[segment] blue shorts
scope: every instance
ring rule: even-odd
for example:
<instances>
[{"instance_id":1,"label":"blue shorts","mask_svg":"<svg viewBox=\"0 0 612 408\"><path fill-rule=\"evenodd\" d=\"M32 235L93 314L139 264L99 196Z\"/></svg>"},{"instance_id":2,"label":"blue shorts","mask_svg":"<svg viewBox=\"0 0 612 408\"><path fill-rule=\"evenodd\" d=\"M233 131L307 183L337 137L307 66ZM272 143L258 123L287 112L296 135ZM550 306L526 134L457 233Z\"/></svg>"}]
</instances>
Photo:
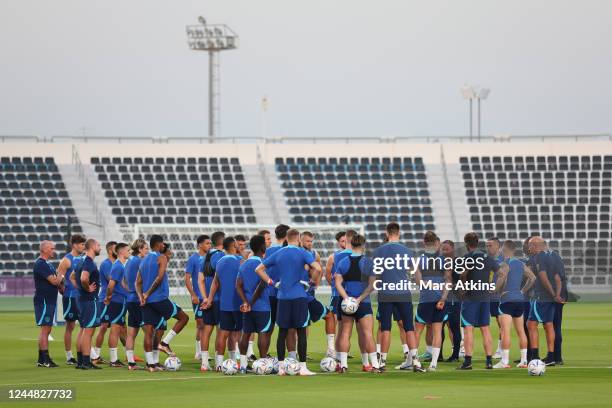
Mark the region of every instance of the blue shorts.
<instances>
[{"instance_id":1,"label":"blue shorts","mask_svg":"<svg viewBox=\"0 0 612 408\"><path fill-rule=\"evenodd\" d=\"M271 318L271 311L250 311L250 312L242 314L242 331L245 333L264 333L268 331L272 325Z\"/></svg>"},{"instance_id":2,"label":"blue shorts","mask_svg":"<svg viewBox=\"0 0 612 408\"><path fill-rule=\"evenodd\" d=\"M490 301L490 316L492 317L496 317L500 315L499 309L500 303L500 301Z\"/></svg>"},{"instance_id":3,"label":"blue shorts","mask_svg":"<svg viewBox=\"0 0 612 408\"><path fill-rule=\"evenodd\" d=\"M103 318L111 323L109 324L116 324L124 326L125 324L125 320L127 309L125 302L121 303L111 301L106 309L106 316Z\"/></svg>"},{"instance_id":4,"label":"blue shorts","mask_svg":"<svg viewBox=\"0 0 612 408\"><path fill-rule=\"evenodd\" d=\"M363 318L369 316L373 314L371 303L367 302L369 303L360 303L357 310L354 314L350 315L347 314L341 311L341 316L351 317L358 321Z\"/></svg>"},{"instance_id":5,"label":"blue shorts","mask_svg":"<svg viewBox=\"0 0 612 408\"><path fill-rule=\"evenodd\" d=\"M328 311L328 309L320 302L316 298L308 301L308 309L310 318L310 322L314 323L324 318Z\"/></svg>"},{"instance_id":6,"label":"blue shorts","mask_svg":"<svg viewBox=\"0 0 612 408\"><path fill-rule=\"evenodd\" d=\"M192 309L194 313L195 319L203 319L203 311L204 310L200 309L200 304L192 304ZM200 299L200 303L201 301L203 299Z\"/></svg>"},{"instance_id":7,"label":"blue shorts","mask_svg":"<svg viewBox=\"0 0 612 408\"><path fill-rule=\"evenodd\" d=\"M271 315L271 324L268 331L272 332L274 328L274 326L277 320L278 306L278 300L276 296L269 296L270 309Z\"/></svg>"},{"instance_id":8,"label":"blue shorts","mask_svg":"<svg viewBox=\"0 0 612 408\"><path fill-rule=\"evenodd\" d=\"M417 307L417 313L416 311L415 321L422 324L436 323L440 323L446 320L447 314L446 309L446 305L442 310L438 310L436 307L437 302L427 302L425 303L419 303Z\"/></svg>"},{"instance_id":9,"label":"blue shorts","mask_svg":"<svg viewBox=\"0 0 612 408\"><path fill-rule=\"evenodd\" d=\"M34 297L34 303L35 321L37 326L53 326L56 308L56 302L47 301L43 298L38 298Z\"/></svg>"},{"instance_id":10,"label":"blue shorts","mask_svg":"<svg viewBox=\"0 0 612 408\"><path fill-rule=\"evenodd\" d=\"M303 298L291 299L278 299L277 325L283 329L298 328L307 327L310 320L308 309L308 300L304 296Z\"/></svg>"},{"instance_id":11,"label":"blue shorts","mask_svg":"<svg viewBox=\"0 0 612 408\"><path fill-rule=\"evenodd\" d=\"M476 327L480 327L489 326L490 322L490 309L489 302L471 301L463 301L461 308L461 327L467 327L471 326Z\"/></svg>"},{"instance_id":12,"label":"blue shorts","mask_svg":"<svg viewBox=\"0 0 612 408\"><path fill-rule=\"evenodd\" d=\"M220 321L219 311L219 307L218 302L213 302L210 308L202 310L202 319L205 325L214 326L218 325Z\"/></svg>"},{"instance_id":13,"label":"blue shorts","mask_svg":"<svg viewBox=\"0 0 612 408\"><path fill-rule=\"evenodd\" d=\"M100 326L101 322L100 316L102 311L100 308L101 303L97 300L83 300L79 299L79 323L82 328L94 328Z\"/></svg>"},{"instance_id":14,"label":"blue shorts","mask_svg":"<svg viewBox=\"0 0 612 408\"><path fill-rule=\"evenodd\" d=\"M332 296L330 300L330 304L328 308L328 309L339 318L341 315L340 307L341 303L341 299L340 296Z\"/></svg>"},{"instance_id":15,"label":"blue shorts","mask_svg":"<svg viewBox=\"0 0 612 408\"><path fill-rule=\"evenodd\" d=\"M384 331L390 331L392 326L392 319L394 314L396 309L398 320L402 320L404 331L414 331L412 302L379 302L377 312L381 330Z\"/></svg>"},{"instance_id":16,"label":"blue shorts","mask_svg":"<svg viewBox=\"0 0 612 408\"><path fill-rule=\"evenodd\" d=\"M514 318L522 317L524 312L523 301L517 302L505 302L500 304L498 310L499 314L502 315L502 314L509 315Z\"/></svg>"},{"instance_id":17,"label":"blue shorts","mask_svg":"<svg viewBox=\"0 0 612 408\"><path fill-rule=\"evenodd\" d=\"M145 325L153 325L156 330L163 328L166 321L176 316L182 309L173 302L168 299L163 299L165 300L145 304L142 310L143 321Z\"/></svg>"},{"instance_id":18,"label":"blue shorts","mask_svg":"<svg viewBox=\"0 0 612 408\"><path fill-rule=\"evenodd\" d=\"M242 330L242 313L239 311L220 311L220 321L219 325L221 330L232 331L238 331Z\"/></svg>"},{"instance_id":19,"label":"blue shorts","mask_svg":"<svg viewBox=\"0 0 612 408\"><path fill-rule=\"evenodd\" d=\"M397 322L402 320L401 319L399 310L395 304L393 307L392 316L393 320ZM376 320L380 321L380 314L378 310L377 311L376 316Z\"/></svg>"},{"instance_id":20,"label":"blue shorts","mask_svg":"<svg viewBox=\"0 0 612 408\"><path fill-rule=\"evenodd\" d=\"M74 297L70 297L62 296L63 313L63 317L65 321L71 322L79 320L78 305L78 298Z\"/></svg>"},{"instance_id":21,"label":"blue shorts","mask_svg":"<svg viewBox=\"0 0 612 408\"><path fill-rule=\"evenodd\" d=\"M536 321L540 323L549 323L554 321L555 311L555 302L549 301L545 301L533 300L531 303L531 308L529 316L529 321Z\"/></svg>"},{"instance_id":22,"label":"blue shorts","mask_svg":"<svg viewBox=\"0 0 612 408\"><path fill-rule=\"evenodd\" d=\"M523 311L524 309L523 316L526 324L527 320L528 321L530 313L531 307L531 302L529 301L524 301L523 304Z\"/></svg>"},{"instance_id":23,"label":"blue shorts","mask_svg":"<svg viewBox=\"0 0 612 408\"><path fill-rule=\"evenodd\" d=\"M110 324L109 316L108 311L108 305L106 305L101 301L100 300L98 307L99 314L100 318L100 325L105 324Z\"/></svg>"},{"instance_id":24,"label":"blue shorts","mask_svg":"<svg viewBox=\"0 0 612 408\"><path fill-rule=\"evenodd\" d=\"M128 302L127 304L128 318L127 323L128 327L137 328L141 327L143 325L142 314L142 309L139 302Z\"/></svg>"}]
</instances>

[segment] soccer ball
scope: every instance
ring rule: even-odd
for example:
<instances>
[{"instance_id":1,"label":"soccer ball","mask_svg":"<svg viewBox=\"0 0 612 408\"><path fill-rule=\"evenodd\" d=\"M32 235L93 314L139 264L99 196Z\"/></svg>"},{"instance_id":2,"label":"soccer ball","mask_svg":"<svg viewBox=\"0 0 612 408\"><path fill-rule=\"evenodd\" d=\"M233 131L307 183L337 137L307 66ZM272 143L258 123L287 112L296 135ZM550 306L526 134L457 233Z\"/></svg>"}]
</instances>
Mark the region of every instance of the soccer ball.
<instances>
[{"instance_id":1,"label":"soccer ball","mask_svg":"<svg viewBox=\"0 0 612 408\"><path fill-rule=\"evenodd\" d=\"M181 366L181 361L178 357L174 356L172 356L165 359L164 365L167 371L176 371L180 370Z\"/></svg>"},{"instance_id":2,"label":"soccer ball","mask_svg":"<svg viewBox=\"0 0 612 408\"><path fill-rule=\"evenodd\" d=\"M529 362L528 367L528 374L531 376L543 376L546 370L546 366L544 362L538 359L534 359Z\"/></svg>"},{"instance_id":3,"label":"soccer ball","mask_svg":"<svg viewBox=\"0 0 612 408\"><path fill-rule=\"evenodd\" d=\"M297 360L290 358L288 358L284 360L284 371L286 375L293 376L298 374L300 370L300 364Z\"/></svg>"},{"instance_id":4,"label":"soccer ball","mask_svg":"<svg viewBox=\"0 0 612 408\"><path fill-rule=\"evenodd\" d=\"M227 359L222 362L221 366L221 370L224 375L233 375L237 373L238 371L238 366L236 362L231 359Z\"/></svg>"},{"instance_id":5,"label":"soccer ball","mask_svg":"<svg viewBox=\"0 0 612 408\"><path fill-rule=\"evenodd\" d=\"M252 369L255 374L260 375L266 375L271 373L272 371L272 365L270 360L268 359L259 359L255 361L254 361L252 365Z\"/></svg>"},{"instance_id":6,"label":"soccer ball","mask_svg":"<svg viewBox=\"0 0 612 408\"><path fill-rule=\"evenodd\" d=\"M275 357L270 357L272 358L268 358L270 367L271 367L271 374L277 374L279 371L279 362L277 358Z\"/></svg>"},{"instance_id":7,"label":"soccer ball","mask_svg":"<svg viewBox=\"0 0 612 408\"><path fill-rule=\"evenodd\" d=\"M348 315L350 315L354 314L357 310L359 305L355 298L351 297L342 300L341 304L341 308L344 313Z\"/></svg>"},{"instance_id":8,"label":"soccer ball","mask_svg":"<svg viewBox=\"0 0 612 408\"><path fill-rule=\"evenodd\" d=\"M330 357L326 357L322 359L320 363L320 367L322 372L333 372L335 371L337 366L337 362L334 358Z\"/></svg>"}]
</instances>

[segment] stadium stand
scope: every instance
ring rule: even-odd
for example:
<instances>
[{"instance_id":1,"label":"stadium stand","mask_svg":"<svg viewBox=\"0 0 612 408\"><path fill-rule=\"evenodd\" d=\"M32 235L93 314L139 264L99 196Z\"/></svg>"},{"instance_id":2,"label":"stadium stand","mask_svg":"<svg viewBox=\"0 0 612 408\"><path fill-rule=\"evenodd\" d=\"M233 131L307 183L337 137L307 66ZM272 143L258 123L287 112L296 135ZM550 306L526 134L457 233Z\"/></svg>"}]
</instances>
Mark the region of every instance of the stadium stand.
<instances>
[{"instance_id":1,"label":"stadium stand","mask_svg":"<svg viewBox=\"0 0 612 408\"><path fill-rule=\"evenodd\" d=\"M255 223L256 220L244 179L244 175L238 158L174 157L92 157L91 162L113 215L118 224L213 224Z\"/></svg>"},{"instance_id":2,"label":"stadium stand","mask_svg":"<svg viewBox=\"0 0 612 408\"><path fill-rule=\"evenodd\" d=\"M276 169L284 191L284 196L291 215L291 222L310 224L364 224L368 240L374 244L385 238L382 234L387 223L393 221L400 223L403 231L403 238L408 242L417 245L424 231L435 229L426 171L421 157L331 157L289 158L277 157L275 161Z\"/></svg>"},{"instance_id":3,"label":"stadium stand","mask_svg":"<svg viewBox=\"0 0 612 408\"><path fill-rule=\"evenodd\" d=\"M53 157L0 157L0 272L4 275L21 275L31 273L31 265L38 255L39 244L41 240L46 239L56 242L58 252L65 251L66 224L71 223L73 232L82 231L72 203Z\"/></svg>"}]
</instances>

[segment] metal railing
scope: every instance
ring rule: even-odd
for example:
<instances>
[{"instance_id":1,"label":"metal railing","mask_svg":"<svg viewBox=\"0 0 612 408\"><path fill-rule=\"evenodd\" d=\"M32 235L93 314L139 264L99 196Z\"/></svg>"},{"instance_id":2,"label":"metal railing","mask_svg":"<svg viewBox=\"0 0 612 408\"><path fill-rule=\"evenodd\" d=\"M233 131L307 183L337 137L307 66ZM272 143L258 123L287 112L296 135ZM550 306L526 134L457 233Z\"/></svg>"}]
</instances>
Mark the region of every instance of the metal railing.
<instances>
[{"instance_id":1,"label":"metal railing","mask_svg":"<svg viewBox=\"0 0 612 408\"><path fill-rule=\"evenodd\" d=\"M455 212L454 210L453 203L448 175L448 171L445 159L443 146L440 146L440 152L441 156L440 157L443 174L445 187L450 211L451 221L453 229L453 233L455 238L455 240L459 240L459 235Z\"/></svg>"},{"instance_id":2,"label":"metal railing","mask_svg":"<svg viewBox=\"0 0 612 408\"><path fill-rule=\"evenodd\" d=\"M85 223L99 227L102 231L103 238L105 241L107 235L106 226L103 213L99 207L96 192L92 187L85 173L85 168L82 163L78 150L74 144L72 146L72 163L76 170L83 189L88 199L95 217L95 222L85 220L81 220Z\"/></svg>"},{"instance_id":3,"label":"metal railing","mask_svg":"<svg viewBox=\"0 0 612 408\"><path fill-rule=\"evenodd\" d=\"M266 165L262 157L259 145L257 145L256 152L256 159L259 170L262 176L265 192L269 202L274 222L276 223L280 222L280 216L276 205L276 201L273 194L272 187L270 183L266 168Z\"/></svg>"},{"instance_id":4,"label":"metal railing","mask_svg":"<svg viewBox=\"0 0 612 408\"><path fill-rule=\"evenodd\" d=\"M212 142L208 137L185 137L171 136L167 137L137 136L85 136L55 135L48 138L37 136L30 136L0 135L0 142L71 143L118 143L175 144L186 143L209 144L296 144L327 144L331 143L342 144L367 143L378 144L419 143L429 144L446 143L501 143L524 142L574 142L597 141L612 141L612 134L608 133L598 134L532 135L487 135L480 138L460 135L401 136L379 137L334 137L320 136L304 137L265 137L247 136L215 137Z\"/></svg>"}]
</instances>

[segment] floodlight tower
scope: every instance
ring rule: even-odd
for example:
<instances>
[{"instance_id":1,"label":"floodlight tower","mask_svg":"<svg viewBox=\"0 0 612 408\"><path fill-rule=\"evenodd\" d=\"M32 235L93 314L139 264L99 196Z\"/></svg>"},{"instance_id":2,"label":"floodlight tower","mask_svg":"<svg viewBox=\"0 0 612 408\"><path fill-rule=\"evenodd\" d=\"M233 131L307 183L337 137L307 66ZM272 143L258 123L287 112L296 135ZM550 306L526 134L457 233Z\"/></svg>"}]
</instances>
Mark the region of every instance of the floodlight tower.
<instances>
[{"instance_id":1,"label":"floodlight tower","mask_svg":"<svg viewBox=\"0 0 612 408\"><path fill-rule=\"evenodd\" d=\"M485 100L488 96L491 90L487 88L481 88L477 86L470 86L466 84L461 90L462 98L469 100L469 117L470 141L472 140L473 134L473 100L477 100L477 129L478 141L482 140L481 139L481 100Z\"/></svg>"},{"instance_id":2,"label":"floodlight tower","mask_svg":"<svg viewBox=\"0 0 612 408\"><path fill-rule=\"evenodd\" d=\"M220 106L219 102L220 94L220 72L219 53L224 50L236 49L238 45L238 35L225 24L208 24L202 15L198 19L199 25L188 25L186 29L189 47L193 50L200 51L207 51L209 55L209 119L208 129L209 143L213 143L214 137L218 135L220 124L219 113L220 115Z\"/></svg>"}]
</instances>

